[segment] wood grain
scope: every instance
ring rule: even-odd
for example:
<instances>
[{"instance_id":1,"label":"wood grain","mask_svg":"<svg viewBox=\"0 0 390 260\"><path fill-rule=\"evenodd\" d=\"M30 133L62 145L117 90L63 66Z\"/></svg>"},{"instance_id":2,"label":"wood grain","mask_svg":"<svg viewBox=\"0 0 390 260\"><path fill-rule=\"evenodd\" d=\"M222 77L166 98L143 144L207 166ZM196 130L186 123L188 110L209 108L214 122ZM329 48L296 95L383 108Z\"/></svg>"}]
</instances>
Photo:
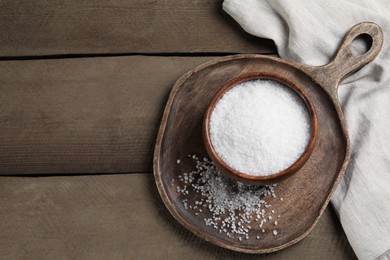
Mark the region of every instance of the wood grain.
<instances>
[{"instance_id":1,"label":"wood grain","mask_svg":"<svg viewBox=\"0 0 390 260\"><path fill-rule=\"evenodd\" d=\"M0 174L55 174L133 172L152 172L152 154L161 114L170 90L177 79L185 72L214 57L199 57L189 58L132 56L128 57L20 61L0 61Z\"/></svg>"},{"instance_id":2,"label":"wood grain","mask_svg":"<svg viewBox=\"0 0 390 260\"><path fill-rule=\"evenodd\" d=\"M172 84L182 73L212 58L137 57L130 57L0 62L0 174L51 174L98 173L151 171L152 149L163 106ZM232 252L212 245L199 239L177 224L166 211L155 190L151 173L95 176L49 177L42 178L18 177L0 177L0 259L246 259L258 259L259 257ZM275 49L271 41L249 37L221 12L221 0L205 0L193 1L167 0L161 1L149 0L67 1L53 0L22 1L2 0L0 4L0 58L12 59L22 56L144 53L145 54L161 53L165 55L183 53L274 53ZM260 257L266 259L356 259L333 211L328 208L312 232L308 237L293 247Z\"/></svg>"},{"instance_id":3,"label":"wood grain","mask_svg":"<svg viewBox=\"0 0 390 260\"><path fill-rule=\"evenodd\" d=\"M311 234L302 241L294 246L276 253L260 256L248 255L237 253L214 246L197 238L177 224L169 215L158 198L151 174L125 174L121 175L85 176L32 178L28 177L0 177L0 255L0 259L152 259L204 259L208 260L215 259L322 259L356 259L333 211L328 208Z\"/></svg>"},{"instance_id":4,"label":"wood grain","mask_svg":"<svg viewBox=\"0 0 390 260\"><path fill-rule=\"evenodd\" d=\"M275 53L275 48L272 42L249 36L240 29L222 10L222 0L205 0L193 1L171 0L138 0L134 1L120 0L94 1L82 0L78 1L46 0L27 1L3 0L0 4L0 56L19 56L69 54L126 53L189 53L196 52Z\"/></svg>"}]
</instances>

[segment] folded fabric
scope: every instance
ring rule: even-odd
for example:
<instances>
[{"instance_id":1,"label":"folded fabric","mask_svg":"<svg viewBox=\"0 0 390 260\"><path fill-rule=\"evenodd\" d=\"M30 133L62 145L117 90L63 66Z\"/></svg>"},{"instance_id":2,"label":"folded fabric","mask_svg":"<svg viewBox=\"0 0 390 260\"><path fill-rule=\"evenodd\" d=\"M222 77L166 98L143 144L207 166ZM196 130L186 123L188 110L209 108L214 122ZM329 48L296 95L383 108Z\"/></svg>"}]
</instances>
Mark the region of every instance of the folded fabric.
<instances>
[{"instance_id":1,"label":"folded fabric","mask_svg":"<svg viewBox=\"0 0 390 260\"><path fill-rule=\"evenodd\" d=\"M390 72L390 6L388 1L384 0L371 1L365 0L292 1L282 0L224 0L223 9L230 15L249 33L260 37L274 40L279 55L284 58L315 66L328 63L336 52L338 46L349 29L359 22L370 21L377 23L382 29L385 37L384 44L378 57L368 65L342 82L339 88L339 100L346 118L351 144L351 157L349 165L332 199L332 203L339 217L341 223L350 243L359 259L390 259ZM365 47L357 41L356 49Z\"/></svg>"}]
</instances>

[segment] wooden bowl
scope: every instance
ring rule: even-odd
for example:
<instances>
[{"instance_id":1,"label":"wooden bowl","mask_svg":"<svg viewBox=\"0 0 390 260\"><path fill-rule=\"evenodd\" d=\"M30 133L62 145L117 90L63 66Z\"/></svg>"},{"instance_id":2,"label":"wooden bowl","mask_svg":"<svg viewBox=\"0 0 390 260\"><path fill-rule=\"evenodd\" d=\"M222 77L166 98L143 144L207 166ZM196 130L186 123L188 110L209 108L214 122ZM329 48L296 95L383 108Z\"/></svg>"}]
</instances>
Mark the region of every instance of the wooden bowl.
<instances>
[{"instance_id":1,"label":"wooden bowl","mask_svg":"<svg viewBox=\"0 0 390 260\"><path fill-rule=\"evenodd\" d=\"M297 85L291 81L276 74L264 73L258 72L260 73L255 73L245 74L233 79L219 89L213 97L207 108L203 121L202 130L205 147L210 157L216 166L219 167L220 171L231 178L244 183L255 185L265 185L278 182L292 175L300 169L306 162L309 158L313 150L315 144L317 133L317 118L313 104L302 89ZM256 79L265 79L279 82L293 90L303 101L310 115L311 127L310 137L307 145L304 151L298 159L289 167L281 171L265 176L256 176L247 174L234 169L221 159L221 158L215 150L210 137L210 117L219 99L228 91L240 83L251 80L255 80Z\"/></svg>"}]
</instances>

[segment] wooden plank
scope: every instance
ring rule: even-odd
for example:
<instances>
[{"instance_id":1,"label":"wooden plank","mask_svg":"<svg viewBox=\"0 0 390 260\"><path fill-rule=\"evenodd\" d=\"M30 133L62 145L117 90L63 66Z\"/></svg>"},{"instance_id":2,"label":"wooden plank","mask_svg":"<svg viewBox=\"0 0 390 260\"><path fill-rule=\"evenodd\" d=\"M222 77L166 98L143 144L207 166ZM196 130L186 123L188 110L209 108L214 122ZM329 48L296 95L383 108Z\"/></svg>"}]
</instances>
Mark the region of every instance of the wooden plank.
<instances>
[{"instance_id":1,"label":"wooden plank","mask_svg":"<svg viewBox=\"0 0 390 260\"><path fill-rule=\"evenodd\" d=\"M173 84L182 74L213 57L198 57L190 58L130 56L131 57L46 60L22 61L0 61L0 68L0 160L0 174L47 174L145 172L152 172L152 155L157 131L165 103Z\"/></svg>"},{"instance_id":2,"label":"wooden plank","mask_svg":"<svg viewBox=\"0 0 390 260\"><path fill-rule=\"evenodd\" d=\"M219 248L199 239L177 224L167 213L156 193L156 189L151 174L124 174L114 175L33 178L29 177L0 177L0 259L152 259L259 259L259 256L241 254ZM314 230L302 241L295 245L279 252L262 256L261 259L356 259L332 210L328 207Z\"/></svg>"},{"instance_id":3,"label":"wooden plank","mask_svg":"<svg viewBox=\"0 0 390 260\"><path fill-rule=\"evenodd\" d=\"M98 1L80 0L76 1L48 0L25 1L3 0L0 4L0 56L52 55L59 54L133 53L187 52L223 52L266 53L275 52L275 47L271 41L248 36L222 10L222 0L201 0L197 1L165 0L158 1L154 0L114 0Z\"/></svg>"}]
</instances>

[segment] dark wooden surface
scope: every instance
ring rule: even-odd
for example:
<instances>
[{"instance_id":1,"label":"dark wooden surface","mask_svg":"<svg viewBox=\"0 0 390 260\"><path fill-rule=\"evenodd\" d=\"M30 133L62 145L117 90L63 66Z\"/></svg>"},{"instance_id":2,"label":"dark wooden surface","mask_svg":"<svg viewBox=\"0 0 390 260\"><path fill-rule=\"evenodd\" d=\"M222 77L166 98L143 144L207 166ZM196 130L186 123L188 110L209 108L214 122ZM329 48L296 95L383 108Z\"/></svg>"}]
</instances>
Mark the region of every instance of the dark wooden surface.
<instances>
[{"instance_id":1,"label":"dark wooden surface","mask_svg":"<svg viewBox=\"0 0 390 260\"><path fill-rule=\"evenodd\" d=\"M152 152L163 109L173 83L185 72L217 55L232 53L276 53L271 41L247 36L229 17L222 13L220 0L182 1L123 1L119 0L97 1L16 1L0 1L0 175L11 175L0 177L0 259L7 259L263 259L356 259L334 213L329 206L310 235L298 244L276 253L260 256L240 254L214 246L197 238L174 221L163 206L156 192L152 172ZM27 175L18 178L12 175Z\"/></svg>"},{"instance_id":2,"label":"dark wooden surface","mask_svg":"<svg viewBox=\"0 0 390 260\"><path fill-rule=\"evenodd\" d=\"M131 56L127 57L116 57L15 61L0 61L0 174L60 174L83 173L151 172L153 148L163 108L173 84L182 74L213 57L160 57Z\"/></svg>"},{"instance_id":3,"label":"dark wooden surface","mask_svg":"<svg viewBox=\"0 0 390 260\"><path fill-rule=\"evenodd\" d=\"M113 175L35 178L27 177L0 177L0 259L94 259L145 259L149 260L170 259L276 259L353 259L353 253L332 210L328 209L308 237L296 245L276 253L261 256L241 254L217 247L195 237L172 219L165 209L156 192L152 174L123 174Z\"/></svg>"},{"instance_id":4,"label":"dark wooden surface","mask_svg":"<svg viewBox=\"0 0 390 260\"><path fill-rule=\"evenodd\" d=\"M26 1L12 0L2 0L0 4L0 56L19 56L67 54L94 54L137 53L218 52L239 52L262 53L275 52L272 42L250 37L239 30L232 20L221 11L222 0L203 0L195 1L173 0L121 0L95 1L81 0L77 1L47 0Z\"/></svg>"}]
</instances>

